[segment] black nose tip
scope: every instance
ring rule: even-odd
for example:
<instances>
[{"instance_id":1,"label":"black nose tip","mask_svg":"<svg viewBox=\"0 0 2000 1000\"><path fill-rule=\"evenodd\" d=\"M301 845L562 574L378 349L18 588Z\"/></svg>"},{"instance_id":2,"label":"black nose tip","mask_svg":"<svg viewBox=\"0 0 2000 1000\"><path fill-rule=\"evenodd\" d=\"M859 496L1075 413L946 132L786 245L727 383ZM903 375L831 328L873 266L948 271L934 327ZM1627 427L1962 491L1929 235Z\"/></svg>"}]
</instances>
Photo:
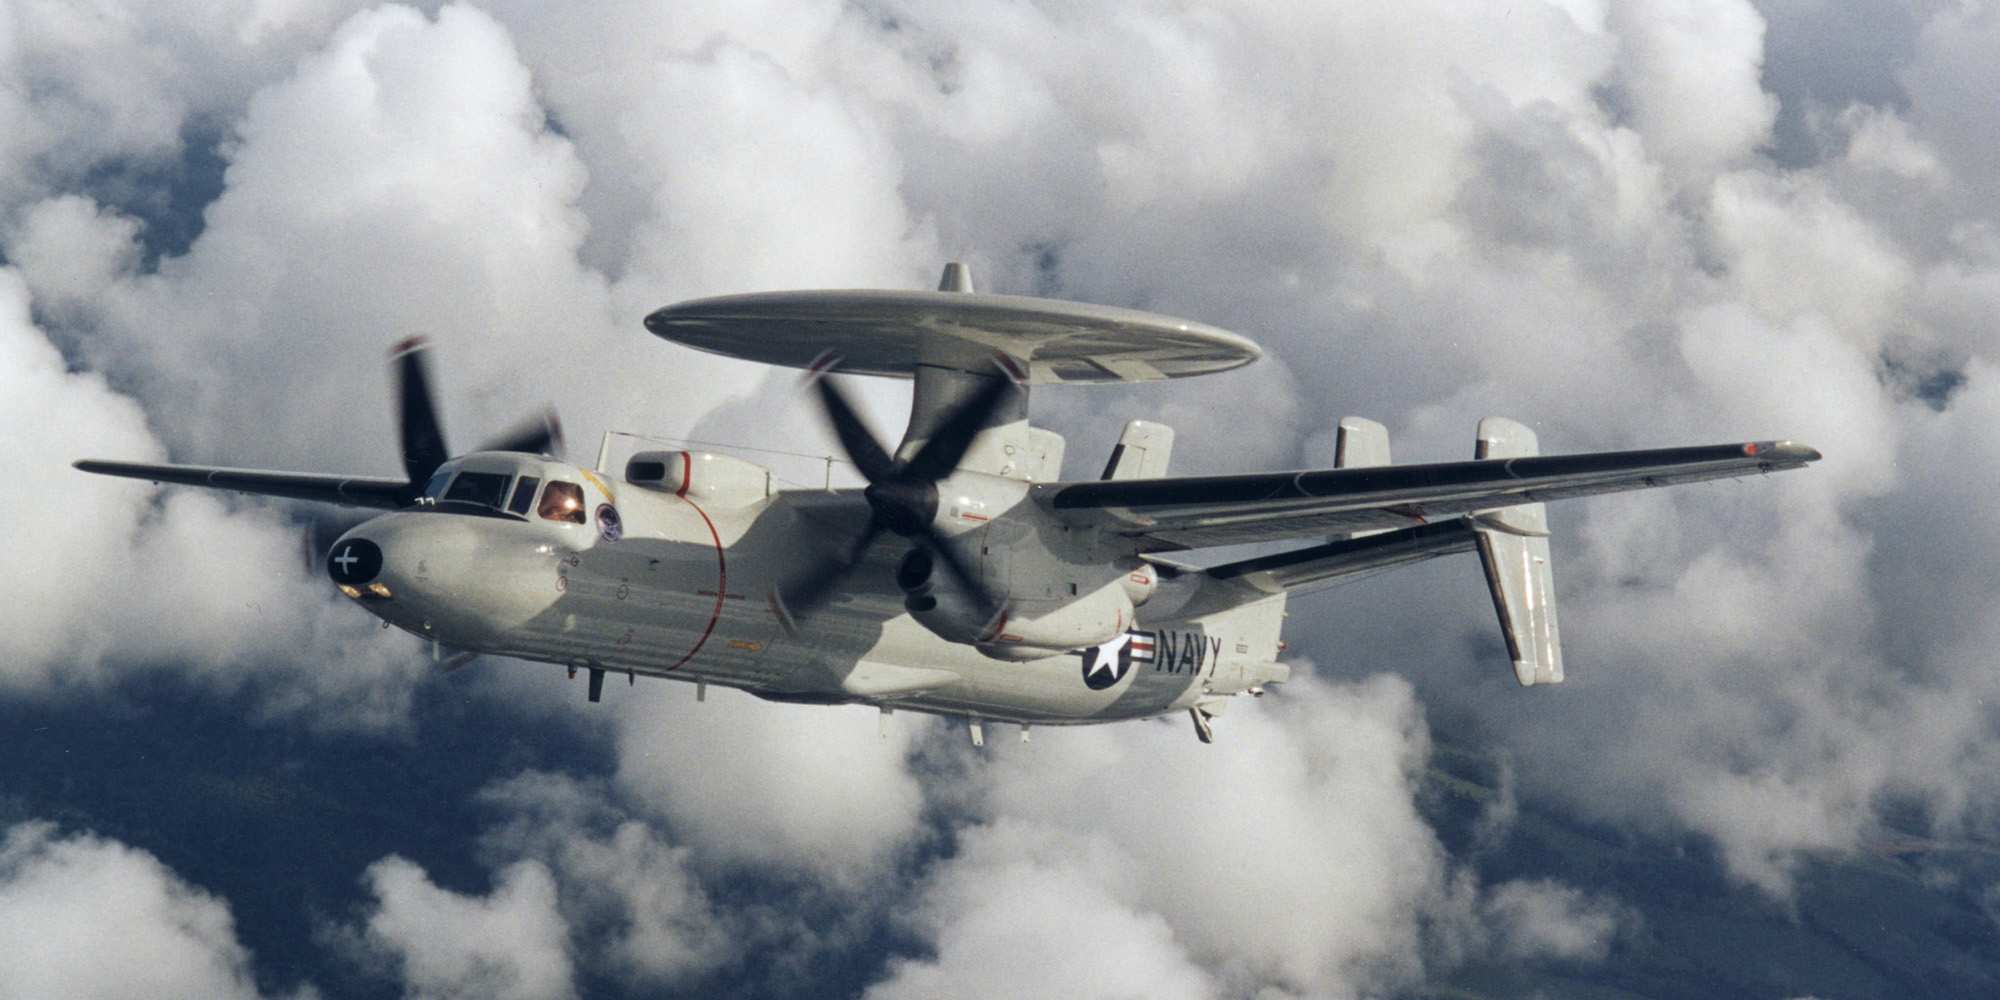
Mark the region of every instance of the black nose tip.
<instances>
[{"instance_id":1,"label":"black nose tip","mask_svg":"<svg viewBox=\"0 0 2000 1000\"><path fill-rule=\"evenodd\" d=\"M336 543L328 555L327 570L330 577L338 584L357 586L370 582L378 575L382 567L383 557L380 548L373 542L359 538L345 538Z\"/></svg>"}]
</instances>

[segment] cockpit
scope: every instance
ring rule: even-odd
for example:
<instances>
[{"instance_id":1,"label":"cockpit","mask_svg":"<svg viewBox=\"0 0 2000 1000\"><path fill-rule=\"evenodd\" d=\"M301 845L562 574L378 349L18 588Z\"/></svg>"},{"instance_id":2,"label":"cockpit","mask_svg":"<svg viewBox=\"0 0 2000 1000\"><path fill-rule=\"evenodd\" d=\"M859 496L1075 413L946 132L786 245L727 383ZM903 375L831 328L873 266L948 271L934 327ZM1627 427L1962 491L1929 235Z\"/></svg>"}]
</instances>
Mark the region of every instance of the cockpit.
<instances>
[{"instance_id":1,"label":"cockpit","mask_svg":"<svg viewBox=\"0 0 2000 1000\"><path fill-rule=\"evenodd\" d=\"M449 511L508 515L528 519L532 510L537 518L563 523L586 524L585 497L581 484L563 479L545 478L545 464L532 459L511 461L511 456L479 455L443 467L430 479L417 504Z\"/></svg>"}]
</instances>

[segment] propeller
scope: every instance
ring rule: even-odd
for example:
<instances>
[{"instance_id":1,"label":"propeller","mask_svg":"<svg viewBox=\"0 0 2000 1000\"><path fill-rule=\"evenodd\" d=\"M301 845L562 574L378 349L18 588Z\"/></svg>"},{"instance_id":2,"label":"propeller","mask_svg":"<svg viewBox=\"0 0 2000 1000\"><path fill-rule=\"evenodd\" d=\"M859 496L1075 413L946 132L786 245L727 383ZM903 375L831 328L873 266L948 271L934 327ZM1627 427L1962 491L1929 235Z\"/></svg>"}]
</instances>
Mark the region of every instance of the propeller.
<instances>
[{"instance_id":1,"label":"propeller","mask_svg":"<svg viewBox=\"0 0 2000 1000\"><path fill-rule=\"evenodd\" d=\"M429 346L425 338L416 335L397 344L390 351L391 369L398 420L398 437L408 483L397 495L402 504L412 503L419 497L438 468L452 457L432 397L427 357ZM481 444L476 450L559 456L564 444L560 423L552 407L527 418ZM326 512L313 514L302 527L302 549L309 572L318 569L334 541L373 514Z\"/></svg>"},{"instance_id":2,"label":"propeller","mask_svg":"<svg viewBox=\"0 0 2000 1000\"><path fill-rule=\"evenodd\" d=\"M868 522L843 553L826 558L773 593L775 609L787 627L823 603L836 585L854 570L876 539L885 531L911 540L931 555L980 607L997 618L1003 609L933 526L939 503L938 482L951 474L975 439L1014 388L1010 378L991 378L940 422L929 440L907 460L894 459L862 421L845 392L825 375L839 364L836 357L820 359L809 375L841 447L869 485L862 492L872 511Z\"/></svg>"},{"instance_id":3,"label":"propeller","mask_svg":"<svg viewBox=\"0 0 2000 1000\"><path fill-rule=\"evenodd\" d=\"M451 457L431 395L427 359L428 343L423 337L412 337L396 345L391 352L396 389L400 441L405 469L409 483L402 498L407 504L419 496L436 470ZM563 446L560 423L552 407L484 442L475 450L509 452L556 456Z\"/></svg>"}]
</instances>

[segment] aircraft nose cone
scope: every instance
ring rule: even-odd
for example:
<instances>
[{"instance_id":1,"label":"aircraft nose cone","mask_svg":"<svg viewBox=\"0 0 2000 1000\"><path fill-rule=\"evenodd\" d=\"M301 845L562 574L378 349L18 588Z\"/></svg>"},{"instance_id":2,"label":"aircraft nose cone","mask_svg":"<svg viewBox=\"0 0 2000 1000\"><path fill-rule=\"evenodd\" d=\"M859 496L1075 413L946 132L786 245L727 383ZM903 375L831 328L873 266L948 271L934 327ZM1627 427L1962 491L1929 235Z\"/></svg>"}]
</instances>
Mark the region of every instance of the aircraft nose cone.
<instances>
[{"instance_id":1,"label":"aircraft nose cone","mask_svg":"<svg viewBox=\"0 0 2000 1000\"><path fill-rule=\"evenodd\" d=\"M327 560L327 572L335 583L347 586L359 586L372 582L381 571L383 564L382 550L375 543L364 538L348 537L340 540L330 550Z\"/></svg>"}]
</instances>

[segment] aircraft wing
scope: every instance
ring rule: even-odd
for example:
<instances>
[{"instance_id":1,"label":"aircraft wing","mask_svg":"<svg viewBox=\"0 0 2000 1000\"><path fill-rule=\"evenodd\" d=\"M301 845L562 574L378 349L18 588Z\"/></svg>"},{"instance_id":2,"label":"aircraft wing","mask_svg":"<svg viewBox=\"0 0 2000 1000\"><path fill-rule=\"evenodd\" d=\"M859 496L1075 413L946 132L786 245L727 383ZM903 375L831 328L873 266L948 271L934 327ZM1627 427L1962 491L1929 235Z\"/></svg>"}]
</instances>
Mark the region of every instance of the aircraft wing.
<instances>
[{"instance_id":1,"label":"aircraft wing","mask_svg":"<svg viewBox=\"0 0 2000 1000\"><path fill-rule=\"evenodd\" d=\"M148 464L80 459L73 467L90 473L330 503L360 507L395 509L405 505L399 495L410 487L403 479L360 477L164 464Z\"/></svg>"},{"instance_id":2,"label":"aircraft wing","mask_svg":"<svg viewBox=\"0 0 2000 1000\"><path fill-rule=\"evenodd\" d=\"M1143 550L1162 551L1410 527L1460 515L1509 506L1771 472L1801 467L1822 457L1815 449L1788 441L1613 452L1204 477L1119 480L1037 486L1035 499L1069 524L1144 539Z\"/></svg>"}]
</instances>

